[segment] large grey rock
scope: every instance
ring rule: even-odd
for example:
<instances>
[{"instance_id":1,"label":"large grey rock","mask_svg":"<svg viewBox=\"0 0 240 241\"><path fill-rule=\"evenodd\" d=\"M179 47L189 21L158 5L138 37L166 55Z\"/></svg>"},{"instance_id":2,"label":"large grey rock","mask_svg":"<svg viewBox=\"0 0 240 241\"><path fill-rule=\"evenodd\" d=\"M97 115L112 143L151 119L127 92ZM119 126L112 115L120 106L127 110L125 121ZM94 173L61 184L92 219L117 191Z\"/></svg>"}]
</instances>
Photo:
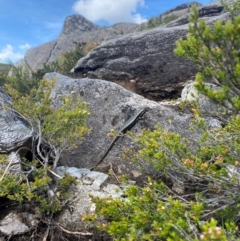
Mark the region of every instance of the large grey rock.
<instances>
[{"instance_id":1,"label":"large grey rock","mask_svg":"<svg viewBox=\"0 0 240 241\"><path fill-rule=\"evenodd\" d=\"M73 15L66 18L64 25L59 37L55 40L30 49L26 53L24 60L27 65L34 71L40 69L43 65L43 64L51 62L59 58L61 54L70 50L76 46L76 44L95 43L99 43L104 39L131 32L136 30L139 24L125 23L121 23L108 27L101 27L94 24L80 15Z\"/></svg>"},{"instance_id":2,"label":"large grey rock","mask_svg":"<svg viewBox=\"0 0 240 241\"><path fill-rule=\"evenodd\" d=\"M91 78L96 78L103 79L115 82L126 88L144 96L150 99L157 100L173 97L180 94L182 88L185 81L191 77L195 72L194 66L188 61L176 57L173 51L175 47L175 43L180 37L184 37L188 30L187 26L172 28L163 28L161 27L146 31L127 35L121 37L106 41L94 49L87 55L80 59L73 70L73 76L87 76Z\"/></svg>"},{"instance_id":3,"label":"large grey rock","mask_svg":"<svg viewBox=\"0 0 240 241\"><path fill-rule=\"evenodd\" d=\"M137 111L145 107L150 107L143 119L138 121L132 129L133 133L138 133L144 128L148 128L153 129L159 121L164 128L179 133L184 136L188 136L194 140L196 139L194 133L187 131L193 115L178 111L178 108L165 106L128 91L120 86L114 83L102 80L85 78L81 79L74 79L55 73L45 74L45 78L49 79L56 78L56 86L52 94L57 102L58 96L64 95L68 95L73 91L80 94L84 100L89 104L91 115L88 121L88 126L92 127L92 131L85 137L81 143L77 143L78 147L67 154L60 160L62 165L89 168L97 164L101 157L108 148L113 139L107 136L111 129L117 130L122 126L122 124L127 120ZM131 168L131 165L122 158L122 152L125 147L135 147L134 141L129 136L122 136L114 146L104 161L101 165L106 165L106 162L111 162L123 168ZM172 125L169 124L169 119L172 119ZM214 118L209 117L209 121Z\"/></svg>"},{"instance_id":4,"label":"large grey rock","mask_svg":"<svg viewBox=\"0 0 240 241\"><path fill-rule=\"evenodd\" d=\"M15 150L19 149L21 147L28 145L28 141L32 138L33 133L32 130L26 120L14 111L13 109L9 108L12 105L10 104L11 100L10 97L5 93L3 89L0 88L0 153L8 153Z\"/></svg>"},{"instance_id":5,"label":"large grey rock","mask_svg":"<svg viewBox=\"0 0 240 241\"><path fill-rule=\"evenodd\" d=\"M180 38L184 38L188 32L188 24L189 13L186 13L184 16L170 23L164 27L160 27L138 33L130 34L104 42L91 51L84 57L80 59L72 71L74 76L80 77L85 76L92 78L96 78L103 79L115 82L126 88L153 100L159 100L168 98L179 97L184 84L191 76L195 75L196 70L193 64L181 58L179 58L174 54L175 42ZM205 18L209 25L219 19L226 20L229 15L223 12L223 6L219 5L211 5L199 8L200 17Z\"/></svg>"}]
</instances>

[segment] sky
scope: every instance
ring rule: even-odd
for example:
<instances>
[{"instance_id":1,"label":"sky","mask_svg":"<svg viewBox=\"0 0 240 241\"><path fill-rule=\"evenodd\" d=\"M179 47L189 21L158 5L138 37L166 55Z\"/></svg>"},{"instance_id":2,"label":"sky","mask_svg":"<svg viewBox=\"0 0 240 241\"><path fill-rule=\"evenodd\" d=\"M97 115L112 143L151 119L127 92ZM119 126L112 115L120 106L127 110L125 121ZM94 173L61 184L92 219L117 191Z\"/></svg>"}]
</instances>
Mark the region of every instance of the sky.
<instances>
[{"instance_id":1,"label":"sky","mask_svg":"<svg viewBox=\"0 0 240 241\"><path fill-rule=\"evenodd\" d=\"M94 23L101 26L108 26L120 22L129 22L140 23L146 21L150 18L156 16L181 4L190 2L191 1L177 0L0 0L0 63L6 63L10 62L15 63L22 58L28 49L56 39L59 35L62 29L64 21L66 17L75 14L80 14ZM211 0L199 0L198 2L202 4L208 4Z\"/></svg>"}]
</instances>

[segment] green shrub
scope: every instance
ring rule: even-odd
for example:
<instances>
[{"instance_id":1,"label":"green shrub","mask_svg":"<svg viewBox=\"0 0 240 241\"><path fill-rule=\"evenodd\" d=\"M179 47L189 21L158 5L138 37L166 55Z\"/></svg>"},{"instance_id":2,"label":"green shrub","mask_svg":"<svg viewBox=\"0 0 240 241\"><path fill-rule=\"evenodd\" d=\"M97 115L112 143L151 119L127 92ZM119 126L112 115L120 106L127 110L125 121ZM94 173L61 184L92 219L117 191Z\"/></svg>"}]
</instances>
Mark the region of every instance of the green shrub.
<instances>
[{"instance_id":1,"label":"green shrub","mask_svg":"<svg viewBox=\"0 0 240 241\"><path fill-rule=\"evenodd\" d=\"M31 72L29 68L25 66L23 67L17 67L12 64L11 65L10 75L6 76L5 84L11 85L13 89L19 90L17 91L23 95L28 94L32 88L34 88L38 86L40 79Z\"/></svg>"},{"instance_id":2,"label":"green shrub","mask_svg":"<svg viewBox=\"0 0 240 241\"><path fill-rule=\"evenodd\" d=\"M30 89L28 94L23 95L20 89L14 89L12 85L6 83L6 89L11 96L14 109L10 106L14 112L16 112L29 123L33 131L33 160L21 160L22 169L11 173L12 163L5 165L5 169L0 172L0 197L6 197L11 200L22 203L26 201L30 201L34 204L38 205L40 211L46 213L54 213L61 210L71 198L74 193L69 188L74 185L75 181L74 177L68 176L61 178L55 172L59 159L62 153L76 147L76 143L80 142L85 134L90 130L87 126L87 121L89 113L87 104L81 100L80 96L73 93L68 97L63 95L59 100L61 103L59 107L53 108L53 100L51 94L55 84L55 80L49 81L43 79L39 82L38 87ZM7 162L3 158L2 163Z\"/></svg>"},{"instance_id":3,"label":"green shrub","mask_svg":"<svg viewBox=\"0 0 240 241\"><path fill-rule=\"evenodd\" d=\"M38 88L39 84L43 77L47 73L54 72L58 72L62 74L68 73L74 67L77 62L83 55L82 47L78 46L67 52L61 54L59 58L55 61L45 64L43 64L43 67L35 72L30 69L30 67L26 66L21 67L17 67L12 64L9 65L9 67L11 73L8 77L6 73L1 76L0 74L0 85L6 84L12 86L12 88L16 90L23 95L29 94L32 88Z\"/></svg>"},{"instance_id":4,"label":"green shrub","mask_svg":"<svg viewBox=\"0 0 240 241\"><path fill-rule=\"evenodd\" d=\"M60 178L55 172L59 160L62 153L76 147L76 143L80 142L85 134L91 130L85 125L89 116L88 105L82 101L79 95L72 94L68 97L62 96L60 100L61 106L57 108L53 108L53 101L51 93L55 85L55 80L49 81L42 79L45 73L54 71L65 73L70 71L77 61L82 55L82 48L79 46L68 52L62 54L58 60L44 65L43 68L33 73L30 68L26 66L22 67L16 67L12 64L7 66L11 69L11 74L7 76L7 71L4 72L0 80L9 94L12 98L12 106L8 107L20 115L29 123L33 131L34 135L32 151L33 157L33 161L21 160L22 169L17 172L11 172L12 165L7 163L6 158L2 156L0 176L0 197L5 197L16 202L21 203L28 201L39 207L40 212L45 213L54 213L61 210L71 198L74 193L69 189L75 184L75 179L70 176ZM49 187L55 185L54 192Z\"/></svg>"},{"instance_id":5,"label":"green shrub","mask_svg":"<svg viewBox=\"0 0 240 241\"><path fill-rule=\"evenodd\" d=\"M79 45L76 46L76 47L67 52L62 53L59 58L55 61L50 62L46 64L44 64L42 69L38 70L36 74L39 75L40 79L42 78L45 73L53 72L57 72L63 74L69 73L71 69L75 66L78 60L82 57L83 57L83 50L81 46Z\"/></svg>"},{"instance_id":6,"label":"green shrub","mask_svg":"<svg viewBox=\"0 0 240 241\"><path fill-rule=\"evenodd\" d=\"M239 1L236 1L232 8L225 5L232 15L232 19L230 19L225 23L219 20L215 22L213 27L207 25L202 19L198 20L198 11L196 7L193 7L190 17L189 33L186 40L179 40L176 42L177 48L175 49L175 53L180 56L191 60L197 65L198 73L196 76L196 88L202 93L218 103L224 104L233 111L238 112L240 109L240 35L240 17L239 13L240 5ZM206 86L203 82L211 82L221 87L219 90L213 90Z\"/></svg>"},{"instance_id":7,"label":"green shrub","mask_svg":"<svg viewBox=\"0 0 240 241\"><path fill-rule=\"evenodd\" d=\"M229 241L240 240L239 225L240 200L239 196L240 180L240 137L239 133L240 127L240 118L238 105L239 97L238 91L239 85L238 66L240 62L237 56L239 40L238 30L240 25L239 16L235 17L224 25L217 22L211 29L202 21L197 21L197 11L194 7L191 14L189 29L190 33L186 40L178 40L176 52L180 55L194 60L198 67L199 72L196 78L198 89L212 99L224 104L228 101L232 107L232 114L225 126L213 129L209 128L199 113L198 107L192 106L193 117L190 127L191 134L185 138L176 133L165 130L159 124L154 131L144 130L136 140L140 149L135 155L136 161L147 163L155 168L161 175L161 181L154 181L149 178L148 184L143 188L132 186L125 191L125 198L114 199L110 198L103 199L99 198L93 198L96 205L96 214L84 217L88 220L104 220L98 228L108 232L117 241L135 241L142 240L155 241L160 240L177 241L181 240L194 241L204 240ZM198 87L205 85L202 81L213 79L223 89L213 95L207 89ZM224 50L219 53L215 49L217 44L226 45ZM233 14L239 5L234 5ZM181 187L180 193L176 187Z\"/></svg>"},{"instance_id":8,"label":"green shrub","mask_svg":"<svg viewBox=\"0 0 240 241\"><path fill-rule=\"evenodd\" d=\"M7 77L7 75L11 67L9 64L1 64L0 62L0 86L3 86L5 84Z\"/></svg>"},{"instance_id":9,"label":"green shrub","mask_svg":"<svg viewBox=\"0 0 240 241\"><path fill-rule=\"evenodd\" d=\"M37 149L37 153L41 158L44 163L48 164L51 158L53 164L53 168L55 169L59 160L61 153L75 147L76 143L80 141L83 137L90 129L86 127L87 119L89 115L87 104L81 100L80 96L73 93L70 97L62 96L61 101L62 102L61 106L57 108L53 108L52 104L53 100L51 94L55 84L55 80L49 81L44 79L39 82L38 88L33 88L28 95L24 96L10 85L6 85L7 90L13 99L12 103L16 111L22 115L30 124L36 133ZM42 148L45 144L46 148Z\"/></svg>"},{"instance_id":10,"label":"green shrub","mask_svg":"<svg viewBox=\"0 0 240 241\"><path fill-rule=\"evenodd\" d=\"M36 161L27 164L25 161L22 161L22 165L25 169L18 173L12 173L4 174L3 170L0 171L0 197L6 198L19 204L23 204L25 202L30 202L32 206L38 208L39 213L52 214L61 211L74 194L74 193L71 189L75 184L76 181L74 177L68 175L60 180L55 188L56 188L56 194L60 195L48 196L49 189L49 185L52 185L53 180L48 174L49 167L36 167L40 164ZM3 155L0 160L7 160ZM34 178L29 179L29 175L34 175ZM3 161L0 162L3 164Z\"/></svg>"},{"instance_id":11,"label":"green shrub","mask_svg":"<svg viewBox=\"0 0 240 241\"><path fill-rule=\"evenodd\" d=\"M235 168L239 171L240 141L240 137L238 134L240 127L240 116L232 117L232 120L223 128L212 130L208 130L203 120L197 114L194 120L199 132L200 125L204 130L202 136L199 141L194 143L191 139L183 138L178 134L163 130L160 125L154 131L144 130L137 139L139 145L138 160L146 162L155 167L162 175L163 182L155 182L150 179L146 187L142 188L135 186L131 186L125 191L126 199L121 198L117 199L107 198L108 199L95 198L93 199L96 204L96 213L95 218L103 216L106 222L98 228L106 231L117 240L210 240L209 237L216 238L213 240L236 240L239 236L237 222L240 209L240 201L238 193L239 187L239 180L237 175L230 175L229 168ZM184 187L187 193L183 194L178 194L171 189L170 178L172 183L178 183ZM227 230L226 227L229 223L231 225Z\"/></svg>"},{"instance_id":12,"label":"green shrub","mask_svg":"<svg viewBox=\"0 0 240 241\"><path fill-rule=\"evenodd\" d=\"M68 73L76 64L78 60L82 57L83 57L83 50L81 46L79 45L73 49L67 52L61 54L60 59L59 57L58 61L59 69L58 67L57 72L64 74Z\"/></svg>"}]
</instances>

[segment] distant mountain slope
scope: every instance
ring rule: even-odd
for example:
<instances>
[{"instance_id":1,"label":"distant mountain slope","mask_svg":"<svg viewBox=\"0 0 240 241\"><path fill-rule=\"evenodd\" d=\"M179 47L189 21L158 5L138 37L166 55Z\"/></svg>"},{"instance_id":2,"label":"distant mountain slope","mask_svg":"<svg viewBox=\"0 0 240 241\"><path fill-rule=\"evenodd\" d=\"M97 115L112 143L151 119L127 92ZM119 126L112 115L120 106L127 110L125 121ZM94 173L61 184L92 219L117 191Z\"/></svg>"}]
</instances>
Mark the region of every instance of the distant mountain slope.
<instances>
[{"instance_id":1,"label":"distant mountain slope","mask_svg":"<svg viewBox=\"0 0 240 241\"><path fill-rule=\"evenodd\" d=\"M146 23L141 24L140 30L141 29L145 29L152 28L167 24L168 23L182 16L187 14L190 10L191 6L195 5L199 7L203 5L197 2L191 2L189 3L182 4L163 13L156 17L153 17L149 19Z\"/></svg>"},{"instance_id":2,"label":"distant mountain slope","mask_svg":"<svg viewBox=\"0 0 240 241\"><path fill-rule=\"evenodd\" d=\"M99 44L104 40L106 40L121 36L127 34L137 32L150 27L143 25L141 26L137 24L131 23L118 23L109 27L101 27L92 23L81 15L72 15L65 19L62 31L57 39L28 50L25 56L24 60L27 65L34 71L40 69L44 64L57 60L62 53L70 50L76 46L76 44L84 44L89 43L96 47ZM150 19L149 24L154 23L154 25L159 26L159 21L168 22L175 19L179 16L184 15L192 4L200 5L199 3L193 2L187 4L183 4L162 14L158 17ZM22 66L22 60L21 63Z\"/></svg>"},{"instance_id":3,"label":"distant mountain slope","mask_svg":"<svg viewBox=\"0 0 240 241\"><path fill-rule=\"evenodd\" d=\"M91 43L95 45L99 44L105 39L111 38L115 36L122 35L128 33L134 32L138 28L139 24L127 23L119 23L109 27L101 27L94 24L82 16L80 15L73 15L66 18L62 31L57 39L34 48L29 49L26 54L24 59L28 66L34 71L41 68L44 63L47 63L58 59L62 52L66 52L77 46L75 44L82 44Z\"/></svg>"}]
</instances>

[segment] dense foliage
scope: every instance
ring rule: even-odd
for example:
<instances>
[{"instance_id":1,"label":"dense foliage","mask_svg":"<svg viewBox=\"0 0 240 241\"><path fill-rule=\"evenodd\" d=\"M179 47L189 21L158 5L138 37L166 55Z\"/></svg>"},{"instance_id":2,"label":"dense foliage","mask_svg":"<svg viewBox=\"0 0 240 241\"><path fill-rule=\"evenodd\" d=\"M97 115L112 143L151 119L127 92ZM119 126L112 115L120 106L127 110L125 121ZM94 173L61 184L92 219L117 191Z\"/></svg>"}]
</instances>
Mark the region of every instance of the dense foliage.
<instances>
[{"instance_id":1,"label":"dense foliage","mask_svg":"<svg viewBox=\"0 0 240 241\"><path fill-rule=\"evenodd\" d=\"M25 66L23 67L17 67L12 64L11 67L10 73L7 75L5 80L3 83L3 88L5 84L6 84L10 85L20 93L23 95L28 94L31 90L33 88L37 88L39 82L43 76L46 72L44 72L44 74L40 76L38 75L40 74L31 72L29 68Z\"/></svg>"},{"instance_id":2,"label":"dense foliage","mask_svg":"<svg viewBox=\"0 0 240 241\"><path fill-rule=\"evenodd\" d=\"M52 214L61 211L64 206L70 201L74 194L72 187L75 185L76 181L72 176L68 175L65 177L60 179L55 185L55 194L50 188L53 183L53 178L49 175L50 167L39 166L39 160L35 160L30 162L27 160L21 160L21 163L13 163L13 159L8 160L6 156L2 155L0 161L1 166L0 175L0 196L8 199L18 204L31 203L33 209L34 207L37 212L47 214ZM16 172L16 168L12 166L18 164L19 169Z\"/></svg>"},{"instance_id":3,"label":"dense foliage","mask_svg":"<svg viewBox=\"0 0 240 241\"><path fill-rule=\"evenodd\" d=\"M28 68L24 67L22 68L12 67L11 74L6 80L4 87L12 98L11 106L5 106L5 108L9 108L27 122L32 130L33 137L31 150L25 150L32 153L32 157L28 160L17 155L18 159L17 164L15 158L8 160L5 156L1 156L0 179L0 197L5 197L18 203L30 202L39 208L40 212L51 214L61 210L70 200L74 193L70 187L74 186L75 180L73 177L69 176L62 178L55 173L55 170L62 153L76 147L76 143L80 142L85 134L90 130L87 126L87 120L89 116L88 105L82 101L79 95L73 93L69 96L54 96L53 89L55 86L55 80L46 80L41 77L53 66L52 64L35 73L30 72ZM80 50L78 49L61 56L59 60L55 62L58 70L65 71L72 67L75 62ZM24 151L20 149L17 153Z\"/></svg>"},{"instance_id":4,"label":"dense foliage","mask_svg":"<svg viewBox=\"0 0 240 241\"><path fill-rule=\"evenodd\" d=\"M204 120L197 113L192 127L203 128L202 138L196 143L193 139L181 138L179 134L173 133L162 129L160 124L155 131L144 130L138 138L139 150L137 157L138 161L146 161L162 174L162 181L154 181L150 179L145 188L134 186L129 187L125 192L126 198L112 199L93 198L96 204L96 216L85 217L90 219L104 216L106 222L98 228L106 231L118 240L222 240L240 240L240 235L238 231L238 224L240 207L239 188L239 174L240 138L239 134L240 124L240 116L234 116L230 122L223 128L211 130L205 125Z\"/></svg>"},{"instance_id":5,"label":"dense foliage","mask_svg":"<svg viewBox=\"0 0 240 241\"><path fill-rule=\"evenodd\" d=\"M37 132L37 134L35 138L37 142L37 153L45 163L49 163L49 159L53 159L53 167L56 167L61 154L63 151L74 147L76 143L80 141L81 139L89 130L86 126L87 119L89 115L86 103L81 100L79 95L73 94L69 97L63 96L60 98L61 106L54 107L53 104L52 90L54 87L55 80L49 81L42 79L39 84L39 87L31 89L30 93L24 96L11 86L10 85L6 85L8 92L13 98L13 105L16 111L22 115L30 123L33 130Z\"/></svg>"},{"instance_id":6,"label":"dense foliage","mask_svg":"<svg viewBox=\"0 0 240 241\"><path fill-rule=\"evenodd\" d=\"M222 127L212 129L205 122L197 108L192 107L193 118L190 128L191 134L184 138L177 134L164 129L159 124L154 131L144 130L136 140L139 146L139 150L134 157L138 162L148 163L159 171L161 181L149 179L145 187L130 186L125 193L125 197L116 199L110 198L103 199L99 198L93 198L97 208L93 215L87 215L84 219L91 220L106 220L98 228L104 230L114 237L114 240L125 241L129 240L133 241L142 240L154 241L159 240L177 241L182 240L194 241L203 240L230 241L240 240L239 224L240 200L239 192L240 184L240 137L239 133L240 127L239 102L239 73L240 60L238 56L240 35L239 28L239 16L235 15L239 4L235 4L233 8L229 10L233 17L225 23L217 22L211 28L206 25L203 20L198 20L198 14L196 8L192 9L189 28L189 34L186 40L178 40L176 51L179 55L194 60L200 70L196 77L197 88L206 96L231 108L231 116ZM214 80L220 87L220 91L212 92L204 86L204 81ZM202 134L199 138L200 130Z\"/></svg>"}]
</instances>

